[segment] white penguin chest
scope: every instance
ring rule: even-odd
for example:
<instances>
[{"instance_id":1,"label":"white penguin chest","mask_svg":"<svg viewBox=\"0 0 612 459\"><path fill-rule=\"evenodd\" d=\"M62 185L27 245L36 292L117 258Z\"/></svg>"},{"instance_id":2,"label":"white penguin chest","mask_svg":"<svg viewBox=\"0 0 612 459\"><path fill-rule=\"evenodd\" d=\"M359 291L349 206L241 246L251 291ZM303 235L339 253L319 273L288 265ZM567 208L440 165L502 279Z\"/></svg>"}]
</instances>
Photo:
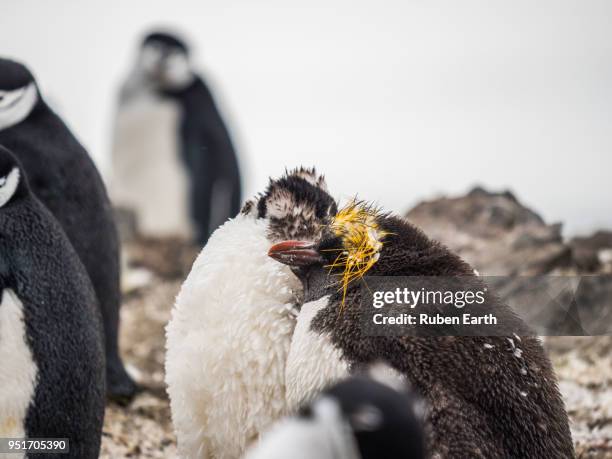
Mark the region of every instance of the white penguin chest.
<instances>
[{"instance_id":1,"label":"white penguin chest","mask_svg":"<svg viewBox=\"0 0 612 459\"><path fill-rule=\"evenodd\" d=\"M111 189L113 199L117 204L136 210L140 230L146 234L161 236L175 235L190 237L192 231L188 205L189 199L188 175L181 159L179 132L180 109L176 103L148 96L141 96L121 108L117 115L113 153L113 177Z\"/></svg>"},{"instance_id":2,"label":"white penguin chest","mask_svg":"<svg viewBox=\"0 0 612 459\"><path fill-rule=\"evenodd\" d=\"M266 237L267 225L262 221L240 215L226 223L213 234L195 263L178 296L167 332L166 379L171 402L172 416L178 439L179 455L183 457L229 459L241 457L246 447L251 443L276 420L286 413L284 384L285 364L295 321L292 311L293 289L299 287L297 279L286 267L266 256L270 243Z\"/></svg>"},{"instance_id":3,"label":"white penguin chest","mask_svg":"<svg viewBox=\"0 0 612 459\"><path fill-rule=\"evenodd\" d=\"M349 371L349 366L343 355L342 350L333 344L329 335L311 330L312 321L319 311L327 306L329 297L324 297L316 301L304 304L298 317L292 340L286 367L286 387L287 401L290 407L294 409L313 398L324 388L334 382L347 376Z\"/></svg>"},{"instance_id":4,"label":"white penguin chest","mask_svg":"<svg viewBox=\"0 0 612 459\"><path fill-rule=\"evenodd\" d=\"M0 438L21 438L26 436L25 425L28 408L34 395L36 385L37 369L32 353L27 343L23 310L23 305L12 289L6 289L1 292L0 309L0 368ZM11 458L17 457L11 454Z\"/></svg>"}]
</instances>

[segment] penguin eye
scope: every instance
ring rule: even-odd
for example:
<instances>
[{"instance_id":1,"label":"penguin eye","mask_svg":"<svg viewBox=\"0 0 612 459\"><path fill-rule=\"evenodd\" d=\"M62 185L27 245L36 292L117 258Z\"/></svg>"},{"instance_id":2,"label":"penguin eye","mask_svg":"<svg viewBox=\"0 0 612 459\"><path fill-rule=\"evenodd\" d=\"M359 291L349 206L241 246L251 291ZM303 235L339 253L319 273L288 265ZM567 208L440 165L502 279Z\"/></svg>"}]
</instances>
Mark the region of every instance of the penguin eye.
<instances>
[{"instance_id":1,"label":"penguin eye","mask_svg":"<svg viewBox=\"0 0 612 459\"><path fill-rule=\"evenodd\" d=\"M356 411L351 414L350 419L351 427L352 425L354 431L359 432L373 431L378 429L382 426L383 417L382 412L376 406L370 405L364 405L359 407Z\"/></svg>"}]
</instances>

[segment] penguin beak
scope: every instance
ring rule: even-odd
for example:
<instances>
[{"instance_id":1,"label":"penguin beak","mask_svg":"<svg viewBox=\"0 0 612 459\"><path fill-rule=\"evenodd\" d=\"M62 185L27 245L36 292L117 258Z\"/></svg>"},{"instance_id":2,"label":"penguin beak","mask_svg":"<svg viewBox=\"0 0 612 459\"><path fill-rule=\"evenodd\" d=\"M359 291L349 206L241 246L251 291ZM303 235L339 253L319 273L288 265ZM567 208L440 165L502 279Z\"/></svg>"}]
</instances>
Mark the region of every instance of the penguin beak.
<instances>
[{"instance_id":1,"label":"penguin beak","mask_svg":"<svg viewBox=\"0 0 612 459\"><path fill-rule=\"evenodd\" d=\"M323 259L320 254L315 248L315 243L308 241L287 240L276 244L269 249L268 254L270 257L284 264L295 267L308 266L317 263L322 263Z\"/></svg>"}]
</instances>

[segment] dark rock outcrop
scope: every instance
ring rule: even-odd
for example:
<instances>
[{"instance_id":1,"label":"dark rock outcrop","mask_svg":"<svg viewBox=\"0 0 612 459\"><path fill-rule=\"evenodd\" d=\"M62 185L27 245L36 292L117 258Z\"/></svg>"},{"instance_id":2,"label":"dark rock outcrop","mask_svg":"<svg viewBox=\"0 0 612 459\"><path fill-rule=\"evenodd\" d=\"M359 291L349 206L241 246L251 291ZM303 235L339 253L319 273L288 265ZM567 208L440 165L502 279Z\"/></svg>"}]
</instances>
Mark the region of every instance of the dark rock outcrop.
<instances>
[{"instance_id":1,"label":"dark rock outcrop","mask_svg":"<svg viewBox=\"0 0 612 459\"><path fill-rule=\"evenodd\" d=\"M569 244L572 250L574 261L579 270L587 272L607 271L612 265L612 231L598 231L587 237L576 237L570 240Z\"/></svg>"},{"instance_id":2,"label":"dark rock outcrop","mask_svg":"<svg viewBox=\"0 0 612 459\"><path fill-rule=\"evenodd\" d=\"M562 335L598 335L612 333L612 263L612 231L600 231L589 237L577 237L568 242L562 239L560 224L548 224L535 212L521 204L511 192L493 193L480 188L476 188L464 196L449 198L445 197L420 203L406 214L406 218L468 261L504 301L512 307L541 334Z\"/></svg>"},{"instance_id":3,"label":"dark rock outcrop","mask_svg":"<svg viewBox=\"0 0 612 459\"><path fill-rule=\"evenodd\" d=\"M406 218L413 223L463 257L483 275L535 275L548 273L558 268L569 268L572 263L571 247L563 242L560 224L546 224L538 214L521 204L511 192L491 193L478 186L464 196L449 198L445 197L420 203L406 214Z\"/></svg>"}]
</instances>

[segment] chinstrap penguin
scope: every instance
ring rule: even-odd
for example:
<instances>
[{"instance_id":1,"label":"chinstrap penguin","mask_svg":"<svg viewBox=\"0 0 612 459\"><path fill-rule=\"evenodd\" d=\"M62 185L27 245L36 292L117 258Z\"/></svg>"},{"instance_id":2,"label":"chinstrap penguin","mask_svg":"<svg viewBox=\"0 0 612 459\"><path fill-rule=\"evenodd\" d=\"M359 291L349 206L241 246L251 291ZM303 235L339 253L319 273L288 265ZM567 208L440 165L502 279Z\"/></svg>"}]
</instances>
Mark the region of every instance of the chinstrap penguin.
<instances>
[{"instance_id":1,"label":"chinstrap penguin","mask_svg":"<svg viewBox=\"0 0 612 459\"><path fill-rule=\"evenodd\" d=\"M69 453L58 456L77 459L98 458L105 406L103 336L100 316L94 291L86 271L60 225L52 215L30 191L23 168L9 151L0 146L0 438L69 438ZM29 453L28 457L45 457Z\"/></svg>"},{"instance_id":2,"label":"chinstrap penguin","mask_svg":"<svg viewBox=\"0 0 612 459\"><path fill-rule=\"evenodd\" d=\"M424 396L429 406L427 420L431 433L429 441L434 457L449 458L572 458L574 453L567 417L550 362L537 338L531 335L528 327L491 293L486 296L485 306L510 322L517 335L508 337L406 336L366 336L361 327L361 284L371 276L458 276L474 286L481 282L467 263L402 219L373 212L367 207L354 203L334 218L319 240L285 241L271 247L270 256L292 267L305 286L304 299L293 337L287 364L286 384L289 403L293 406L312 397L325 386L349 373L356 366L380 359L385 360ZM368 268L343 286L341 280L346 276L348 264L364 245L370 246L369 258L361 260ZM353 239L357 227L364 237ZM366 216L360 221L352 220L352 215Z\"/></svg>"},{"instance_id":3,"label":"chinstrap penguin","mask_svg":"<svg viewBox=\"0 0 612 459\"><path fill-rule=\"evenodd\" d=\"M302 407L297 414L281 421L263 436L262 441L250 450L245 459L396 459L425 459L425 434L423 424L425 405L417 395L407 390L400 381L394 381L391 386L368 375L358 375L342 381L326 389L310 403Z\"/></svg>"},{"instance_id":4,"label":"chinstrap penguin","mask_svg":"<svg viewBox=\"0 0 612 459\"><path fill-rule=\"evenodd\" d=\"M193 235L202 246L214 229L239 212L241 200L241 185L239 165L230 136L211 93L203 79L194 71L188 46L180 39L172 34L156 32L146 36L141 47L136 66L122 90L115 131L113 197L119 205L134 208L142 233L154 235Z\"/></svg>"},{"instance_id":5,"label":"chinstrap penguin","mask_svg":"<svg viewBox=\"0 0 612 459\"><path fill-rule=\"evenodd\" d=\"M119 268L119 244L111 207L103 181L89 155L58 116L44 102L33 76L25 66L10 60L0 59L0 143L17 155L28 177L31 189L58 221L68 237L90 276L103 318L107 369L107 390L112 397L123 400L131 399L136 390L136 386L125 370L119 355L118 338L120 295Z\"/></svg>"},{"instance_id":6,"label":"chinstrap penguin","mask_svg":"<svg viewBox=\"0 0 612 459\"><path fill-rule=\"evenodd\" d=\"M249 444L256 440L261 432L286 412L284 382L285 362L295 321L294 305L302 287L288 267L279 264L266 255L271 243L293 237L316 238L325 220L336 212L336 203L327 192L324 180L312 170L298 169L270 182L266 191L255 199L247 202L239 215L215 231L197 259L177 298L167 330L166 379L180 456L186 458L239 458Z\"/></svg>"}]
</instances>

